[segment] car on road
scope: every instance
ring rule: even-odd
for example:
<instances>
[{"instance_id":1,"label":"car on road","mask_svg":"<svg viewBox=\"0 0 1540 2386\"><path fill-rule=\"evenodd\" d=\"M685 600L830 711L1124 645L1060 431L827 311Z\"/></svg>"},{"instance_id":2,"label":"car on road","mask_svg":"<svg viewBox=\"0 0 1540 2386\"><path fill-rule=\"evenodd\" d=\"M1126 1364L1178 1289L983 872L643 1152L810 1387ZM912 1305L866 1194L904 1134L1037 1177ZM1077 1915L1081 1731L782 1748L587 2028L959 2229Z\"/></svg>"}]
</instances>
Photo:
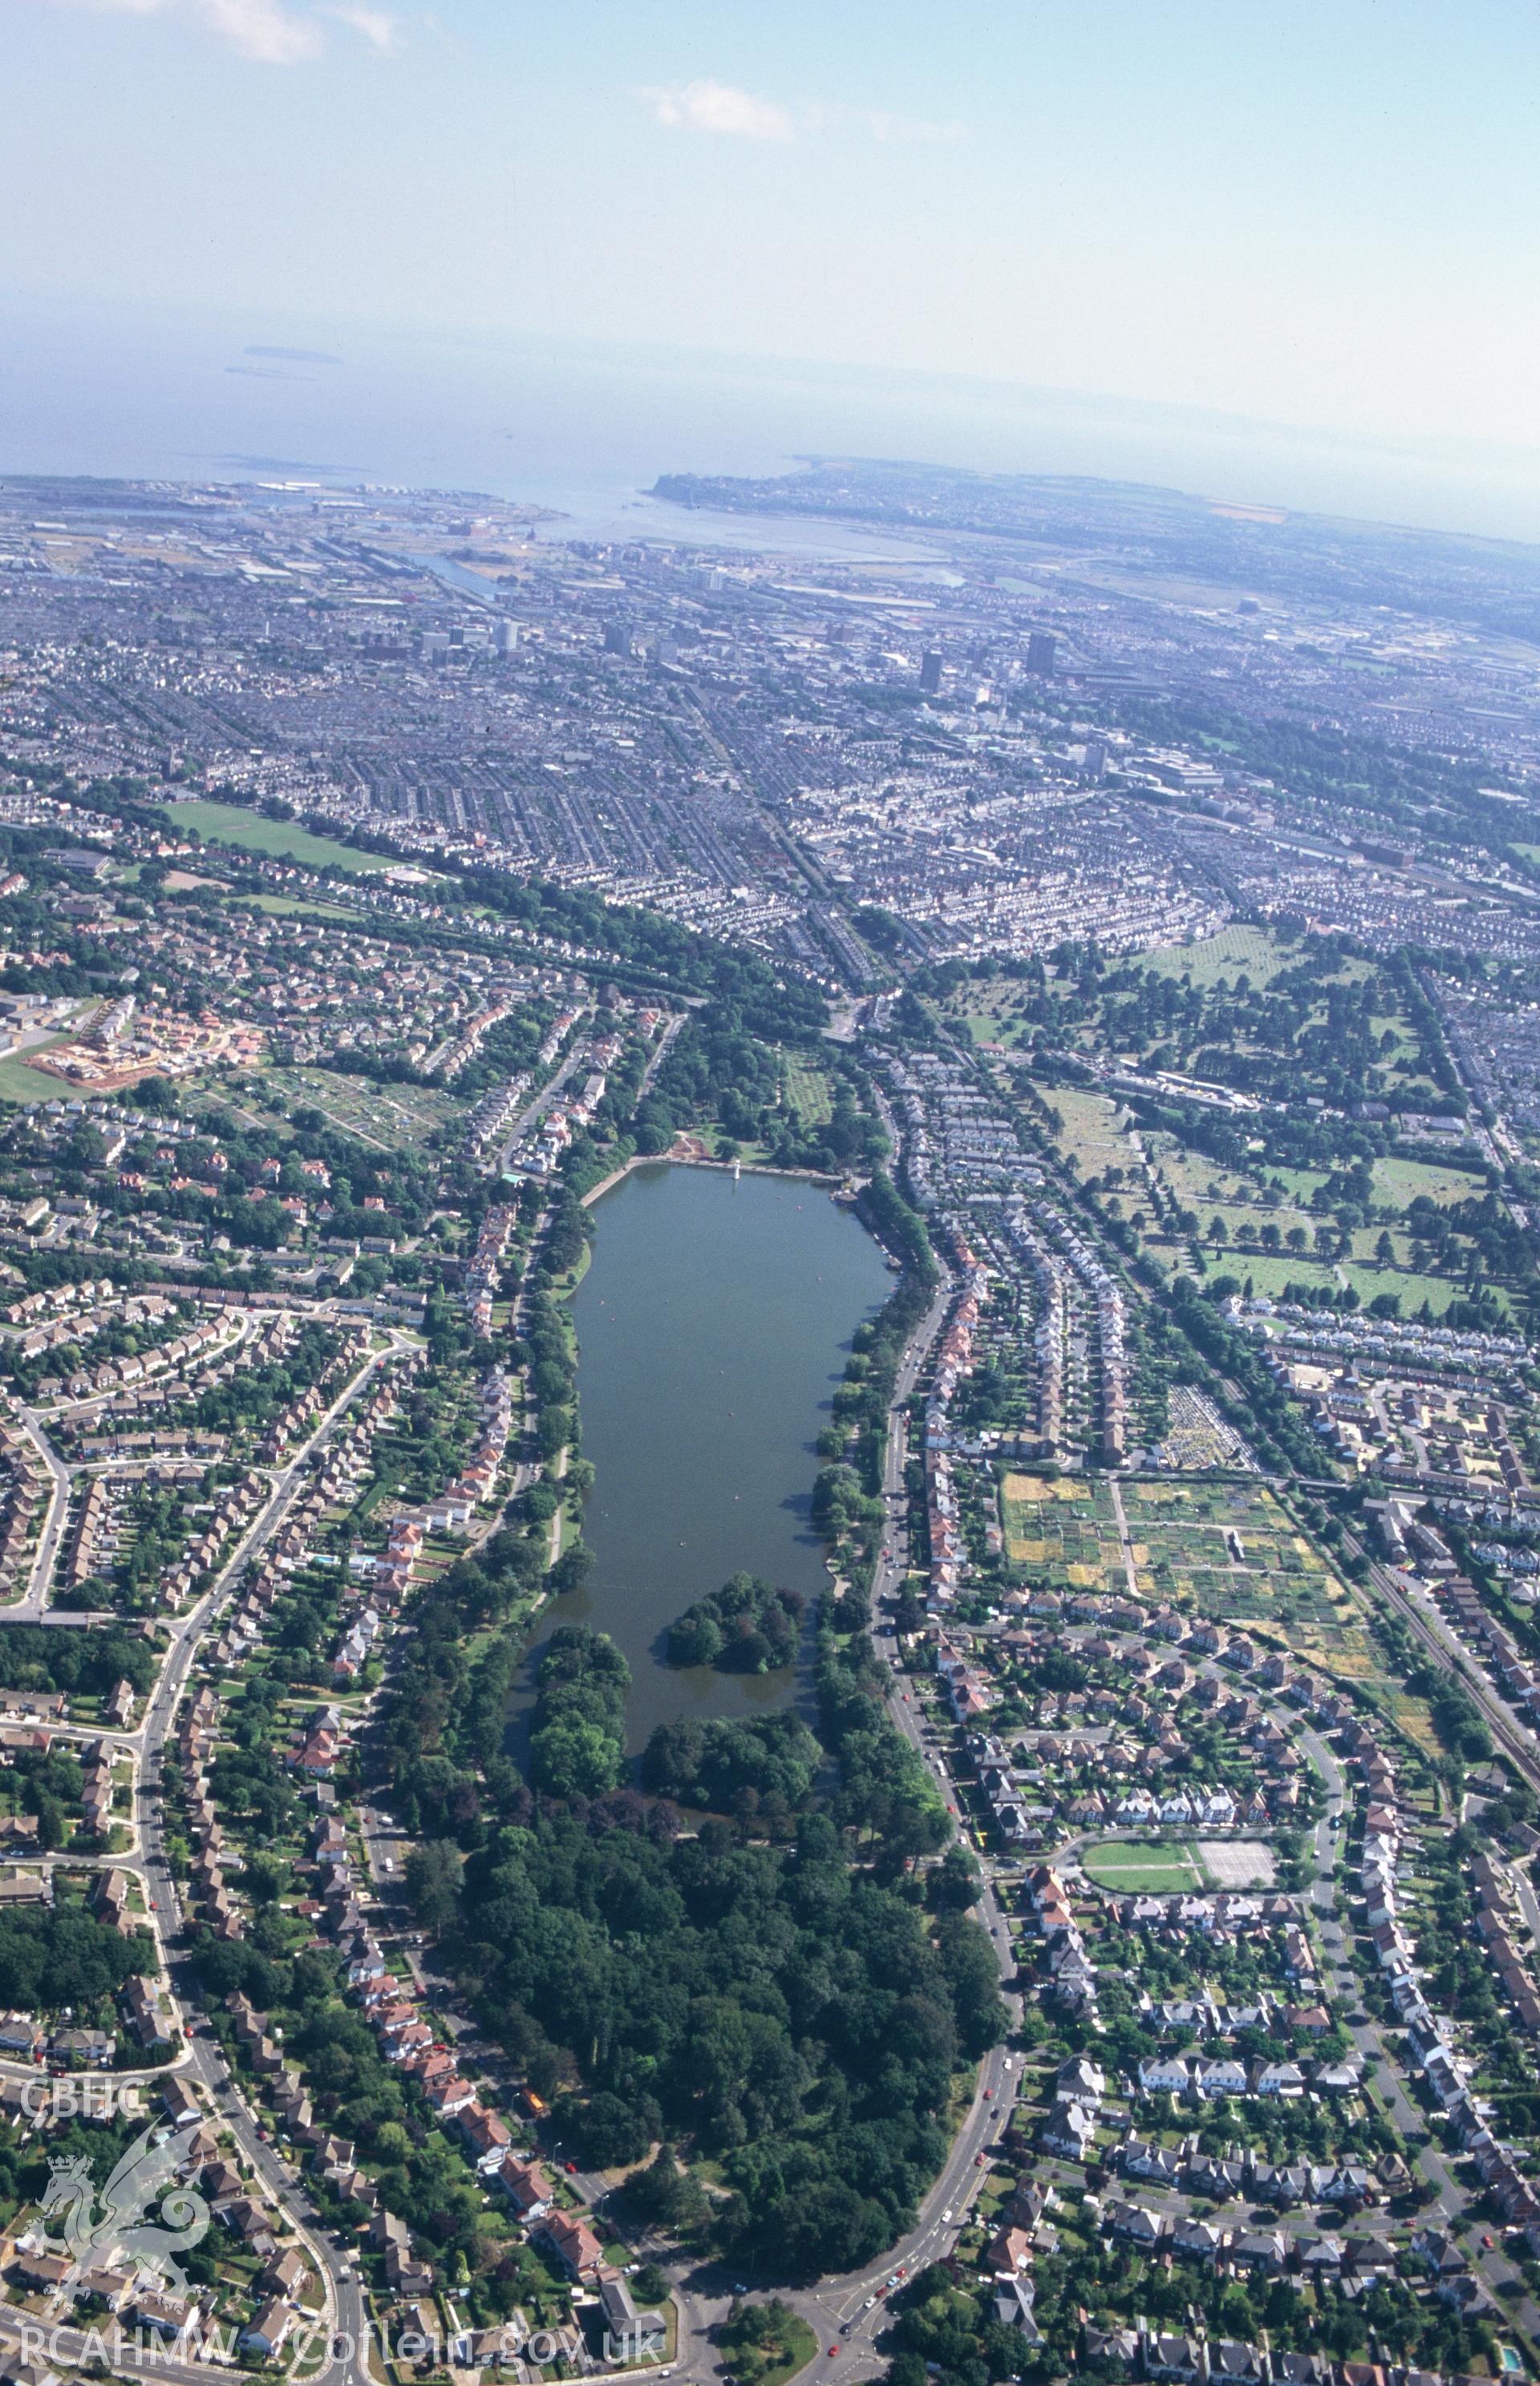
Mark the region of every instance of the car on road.
<instances>
[{"instance_id":1,"label":"car on road","mask_svg":"<svg viewBox=\"0 0 1540 2386\"><path fill-rule=\"evenodd\" d=\"M942 2211L941 2219L943 2225L951 2225L953 2216L951 2209Z\"/></svg>"}]
</instances>

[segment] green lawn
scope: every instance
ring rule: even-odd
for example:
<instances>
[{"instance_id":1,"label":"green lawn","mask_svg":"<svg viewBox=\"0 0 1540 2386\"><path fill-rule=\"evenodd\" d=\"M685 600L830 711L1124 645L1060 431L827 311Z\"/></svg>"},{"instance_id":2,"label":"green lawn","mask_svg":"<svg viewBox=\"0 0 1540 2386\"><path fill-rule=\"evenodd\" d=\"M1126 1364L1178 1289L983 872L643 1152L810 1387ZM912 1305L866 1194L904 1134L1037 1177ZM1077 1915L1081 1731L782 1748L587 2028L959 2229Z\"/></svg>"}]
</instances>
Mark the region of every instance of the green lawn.
<instances>
[{"instance_id":1,"label":"green lawn","mask_svg":"<svg viewBox=\"0 0 1540 2386\"><path fill-rule=\"evenodd\" d=\"M1262 1211L1254 1204L1230 1202L1222 1198L1216 1199L1206 1195L1185 1204L1197 1212L1200 1224L1200 1237L1206 1251L1216 1249L1208 1237L1211 1222L1216 1214L1224 1220L1231 1239L1228 1247L1220 1247L1222 1256L1240 1257L1244 1250L1236 1240L1241 1229L1248 1224L1256 1231L1271 1223L1284 1237L1290 1230L1303 1226L1309 1237L1317 1222L1306 1213L1281 1205L1270 1211Z\"/></svg>"},{"instance_id":2,"label":"green lawn","mask_svg":"<svg viewBox=\"0 0 1540 2386\"><path fill-rule=\"evenodd\" d=\"M1264 1171L1268 1184L1281 1183L1287 1194L1300 1209L1306 1209L1313 1194L1329 1180L1327 1172L1315 1169L1281 1167L1269 1164Z\"/></svg>"},{"instance_id":3,"label":"green lawn","mask_svg":"<svg viewBox=\"0 0 1540 2386\"><path fill-rule=\"evenodd\" d=\"M1399 1294L1403 1316L1412 1315L1426 1299L1434 1318L1441 1316L1453 1300L1464 1298L1464 1285L1447 1278L1363 1265L1356 1262L1344 1262L1344 1273L1357 1289L1365 1307L1381 1292ZM1511 1308L1503 1287L1488 1281L1486 1288L1506 1312Z\"/></svg>"},{"instance_id":4,"label":"green lawn","mask_svg":"<svg viewBox=\"0 0 1540 2386\"><path fill-rule=\"evenodd\" d=\"M809 2323L793 2314L771 2344L762 2351L746 2349L735 2355L735 2373L751 2380L752 2386L784 2386L812 2361L819 2351L819 2341ZM776 2354L780 2356L764 2362L765 2353Z\"/></svg>"},{"instance_id":5,"label":"green lawn","mask_svg":"<svg viewBox=\"0 0 1540 2386\"><path fill-rule=\"evenodd\" d=\"M1008 1045L1020 1042L1019 1022L1016 1014L997 1015L984 1011L966 1011L963 1015L969 1032L977 1043Z\"/></svg>"},{"instance_id":6,"label":"green lawn","mask_svg":"<svg viewBox=\"0 0 1540 2386\"><path fill-rule=\"evenodd\" d=\"M1290 1281L1320 1288L1337 1289L1335 1274L1310 1256L1297 1256L1290 1253L1271 1254L1231 1249L1217 1253L1205 1243L1205 1250L1212 1273L1231 1275L1243 1281L1249 1276L1256 1295L1271 1299L1281 1298Z\"/></svg>"},{"instance_id":7,"label":"green lawn","mask_svg":"<svg viewBox=\"0 0 1540 2386\"><path fill-rule=\"evenodd\" d=\"M1128 1118L1120 1104L1110 1097L1073 1086L1041 1086L1035 1088L1064 1123L1055 1139L1061 1151L1075 1155L1081 1177L1099 1174L1110 1164L1130 1168L1133 1159L1123 1131ZM1136 1179L1132 1186L1123 1189L1129 1206L1136 1206L1144 1190L1142 1179Z\"/></svg>"},{"instance_id":8,"label":"green lawn","mask_svg":"<svg viewBox=\"0 0 1540 2386\"><path fill-rule=\"evenodd\" d=\"M1440 1205L1483 1198L1488 1189L1485 1178L1464 1169L1398 1156L1384 1156L1374 1162L1373 1177L1375 1199L1405 1210L1413 1199L1425 1195Z\"/></svg>"},{"instance_id":9,"label":"green lawn","mask_svg":"<svg viewBox=\"0 0 1540 2386\"><path fill-rule=\"evenodd\" d=\"M1255 1295L1280 1300L1290 1283L1336 1292L1341 1288L1337 1271L1310 1257L1251 1252L1233 1247L1217 1252L1205 1241L1211 1274L1226 1274L1251 1280ZM1463 1286L1454 1280L1352 1261L1344 1262L1342 1272L1357 1292L1364 1309L1380 1293L1398 1294L1403 1317L1410 1317L1426 1300L1434 1317L1441 1317L1452 1300L1463 1297ZM1495 1297L1508 1307L1507 1296L1500 1286L1490 1287Z\"/></svg>"},{"instance_id":10,"label":"green lawn","mask_svg":"<svg viewBox=\"0 0 1540 2386\"><path fill-rule=\"evenodd\" d=\"M330 866L359 873L379 873L391 866L388 860L309 832L296 823L273 820L243 807L199 799L166 806L166 816L171 827L265 855L282 857L316 869Z\"/></svg>"},{"instance_id":11,"label":"green lawn","mask_svg":"<svg viewBox=\"0 0 1540 2386\"><path fill-rule=\"evenodd\" d=\"M1194 986L1211 987L1221 976L1232 980L1243 970L1255 986L1266 984L1276 973L1300 960L1299 948L1285 948L1271 932L1262 927L1237 924L1195 944L1160 947L1131 957L1134 964L1178 979L1189 974Z\"/></svg>"},{"instance_id":12,"label":"green lawn","mask_svg":"<svg viewBox=\"0 0 1540 2386\"><path fill-rule=\"evenodd\" d=\"M1254 986L1265 986L1280 972L1297 965L1310 954L1310 942L1288 946L1268 928L1237 923L1194 944L1158 947L1130 957L1135 965L1180 979L1187 974L1194 986L1207 989L1223 977L1232 981L1243 970ZM1335 984L1357 983L1370 974L1371 965L1365 960L1345 960L1334 974Z\"/></svg>"},{"instance_id":13,"label":"green lawn","mask_svg":"<svg viewBox=\"0 0 1540 2386\"><path fill-rule=\"evenodd\" d=\"M1087 1877L1098 1885L1118 1891L1168 1894L1207 1888L1208 1875L1192 1848L1183 1842L1168 1843L1108 1841L1082 1851L1080 1861Z\"/></svg>"},{"instance_id":14,"label":"green lawn","mask_svg":"<svg viewBox=\"0 0 1540 2386\"><path fill-rule=\"evenodd\" d=\"M0 1059L0 1101L27 1106L51 1099L79 1099L79 1090L59 1078L31 1067L21 1059ZM32 1049L40 1050L67 1038L56 1036Z\"/></svg>"}]
</instances>

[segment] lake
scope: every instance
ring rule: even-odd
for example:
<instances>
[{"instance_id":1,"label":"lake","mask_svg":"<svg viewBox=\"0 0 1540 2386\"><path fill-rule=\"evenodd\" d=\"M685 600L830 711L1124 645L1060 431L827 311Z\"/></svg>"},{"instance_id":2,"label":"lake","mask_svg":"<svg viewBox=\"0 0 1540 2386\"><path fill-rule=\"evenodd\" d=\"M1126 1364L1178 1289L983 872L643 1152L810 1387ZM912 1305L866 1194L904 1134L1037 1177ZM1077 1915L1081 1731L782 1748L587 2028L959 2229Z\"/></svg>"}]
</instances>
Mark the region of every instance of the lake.
<instances>
[{"instance_id":1,"label":"lake","mask_svg":"<svg viewBox=\"0 0 1540 2386\"><path fill-rule=\"evenodd\" d=\"M553 1603L542 1617L511 1710L515 1752L521 1753L539 1648L558 1624L584 1621L612 1635L633 1669L629 1745L638 1751L658 1723L687 1714L733 1714L790 1700L796 1688L791 1672L755 1677L666 1667L659 1660L665 1629L691 1601L742 1568L814 1599L828 1579L807 1512L818 1459L814 1445L858 1325L879 1308L894 1282L877 1242L823 1190L800 1180L656 1163L634 1170L594 1206L594 1255L574 1298L583 1449L597 1471L584 1533L596 1563L584 1589Z\"/></svg>"}]
</instances>

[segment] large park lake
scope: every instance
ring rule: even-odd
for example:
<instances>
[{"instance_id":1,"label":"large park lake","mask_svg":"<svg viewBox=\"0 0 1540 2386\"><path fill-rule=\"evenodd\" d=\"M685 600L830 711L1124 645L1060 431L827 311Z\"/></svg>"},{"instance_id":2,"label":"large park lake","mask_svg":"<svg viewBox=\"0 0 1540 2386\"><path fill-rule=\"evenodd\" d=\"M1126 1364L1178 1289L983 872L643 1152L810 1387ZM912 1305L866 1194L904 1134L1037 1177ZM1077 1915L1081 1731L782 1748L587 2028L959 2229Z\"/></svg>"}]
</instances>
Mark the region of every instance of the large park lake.
<instances>
[{"instance_id":1,"label":"large park lake","mask_svg":"<svg viewBox=\"0 0 1540 2386\"><path fill-rule=\"evenodd\" d=\"M690 1602L742 1568L814 1599L827 1580L821 1546L809 1528L808 1507L818 1460L814 1446L856 1328L880 1306L891 1285L881 1250L855 1218L815 1186L798 1180L657 1163L634 1170L595 1204L593 1259L574 1300L583 1449L597 1471L583 1528L595 1563L584 1589L554 1602L542 1618L517 1690L511 1721L523 1738L540 1646L558 1624L583 1621L613 1636L635 1677L628 1710L631 1749L639 1750L658 1723L687 1714L736 1714L789 1700L795 1687L790 1672L754 1677L663 1666L660 1655L666 1628Z\"/></svg>"}]
</instances>

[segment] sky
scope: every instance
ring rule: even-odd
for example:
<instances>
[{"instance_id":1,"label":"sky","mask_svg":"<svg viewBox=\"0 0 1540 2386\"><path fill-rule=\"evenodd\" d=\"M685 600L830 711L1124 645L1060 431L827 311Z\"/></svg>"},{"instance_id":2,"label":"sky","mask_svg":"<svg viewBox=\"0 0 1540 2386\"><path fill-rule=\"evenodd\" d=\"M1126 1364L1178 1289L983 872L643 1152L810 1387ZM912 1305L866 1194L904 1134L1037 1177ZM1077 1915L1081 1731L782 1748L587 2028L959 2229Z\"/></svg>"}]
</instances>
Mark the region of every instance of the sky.
<instances>
[{"instance_id":1,"label":"sky","mask_svg":"<svg viewBox=\"0 0 1540 2386\"><path fill-rule=\"evenodd\" d=\"M941 373L1195 408L1363 436L1535 451L1540 388L1540 14L1530 0L438 0L427 10L404 0L0 0L7 137L0 147L0 291L55 300L207 307L438 333L594 339L821 364Z\"/></svg>"}]
</instances>

